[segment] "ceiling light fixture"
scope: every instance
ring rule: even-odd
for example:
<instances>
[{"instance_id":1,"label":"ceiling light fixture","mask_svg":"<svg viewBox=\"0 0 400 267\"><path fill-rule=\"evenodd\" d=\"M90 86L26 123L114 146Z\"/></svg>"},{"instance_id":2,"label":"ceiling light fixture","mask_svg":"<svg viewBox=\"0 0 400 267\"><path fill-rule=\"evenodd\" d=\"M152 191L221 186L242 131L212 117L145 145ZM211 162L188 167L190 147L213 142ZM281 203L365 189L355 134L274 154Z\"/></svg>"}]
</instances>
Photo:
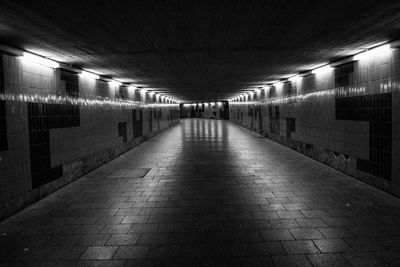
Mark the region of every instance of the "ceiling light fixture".
<instances>
[{"instance_id":1,"label":"ceiling light fixture","mask_svg":"<svg viewBox=\"0 0 400 267\"><path fill-rule=\"evenodd\" d=\"M332 68L329 64L327 65L326 65L316 68L312 70L312 74L319 74L324 73L332 69Z\"/></svg>"},{"instance_id":2,"label":"ceiling light fixture","mask_svg":"<svg viewBox=\"0 0 400 267\"><path fill-rule=\"evenodd\" d=\"M115 86L121 86L122 84L122 82L115 80L111 80L109 83Z\"/></svg>"},{"instance_id":3,"label":"ceiling light fixture","mask_svg":"<svg viewBox=\"0 0 400 267\"><path fill-rule=\"evenodd\" d=\"M29 53L28 52L24 52L22 57L21 58L29 62L33 62L41 65L53 68L59 68L60 66L61 65L57 62L46 58Z\"/></svg>"},{"instance_id":4,"label":"ceiling light fixture","mask_svg":"<svg viewBox=\"0 0 400 267\"><path fill-rule=\"evenodd\" d=\"M372 56L379 54L388 52L392 50L392 49L389 43L385 45L379 46L360 53L353 56L353 60L361 60L366 59Z\"/></svg>"},{"instance_id":5,"label":"ceiling light fixture","mask_svg":"<svg viewBox=\"0 0 400 267\"><path fill-rule=\"evenodd\" d=\"M295 75L291 77L290 76L288 80L292 82L296 81L302 77L299 75Z\"/></svg>"},{"instance_id":6,"label":"ceiling light fixture","mask_svg":"<svg viewBox=\"0 0 400 267\"><path fill-rule=\"evenodd\" d=\"M80 74L81 76L92 79L99 79L100 77L99 75L83 70L82 71Z\"/></svg>"}]
</instances>

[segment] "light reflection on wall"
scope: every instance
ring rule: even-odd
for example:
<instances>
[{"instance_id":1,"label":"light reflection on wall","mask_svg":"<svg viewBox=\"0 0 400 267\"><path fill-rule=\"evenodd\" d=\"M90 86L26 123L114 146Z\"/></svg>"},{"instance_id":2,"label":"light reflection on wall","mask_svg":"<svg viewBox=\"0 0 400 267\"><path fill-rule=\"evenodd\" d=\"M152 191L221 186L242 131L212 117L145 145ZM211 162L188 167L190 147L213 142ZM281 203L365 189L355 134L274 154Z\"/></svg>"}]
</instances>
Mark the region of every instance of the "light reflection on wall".
<instances>
[{"instance_id":1,"label":"light reflection on wall","mask_svg":"<svg viewBox=\"0 0 400 267\"><path fill-rule=\"evenodd\" d=\"M98 99L78 97L78 98L68 96L64 96L52 94L45 95L33 94L17 94L7 93L0 96L0 100L13 101L26 102L30 102L54 104L67 104L83 106L93 106L108 107L106 106L115 107L124 107L128 108L142 106L145 104L139 101L121 100L115 100L101 97L97 97ZM148 104L145 106L154 107L179 107L179 104L154 103L152 104Z\"/></svg>"}]
</instances>

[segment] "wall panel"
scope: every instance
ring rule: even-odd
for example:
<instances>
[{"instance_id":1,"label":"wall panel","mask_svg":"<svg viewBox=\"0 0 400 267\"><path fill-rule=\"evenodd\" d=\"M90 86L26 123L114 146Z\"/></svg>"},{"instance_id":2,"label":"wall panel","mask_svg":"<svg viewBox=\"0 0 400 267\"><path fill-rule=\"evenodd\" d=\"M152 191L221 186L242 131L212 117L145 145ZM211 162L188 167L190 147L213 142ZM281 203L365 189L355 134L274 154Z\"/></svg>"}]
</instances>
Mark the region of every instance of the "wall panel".
<instances>
[{"instance_id":1,"label":"wall panel","mask_svg":"<svg viewBox=\"0 0 400 267\"><path fill-rule=\"evenodd\" d=\"M61 187L145 140L179 121L179 105L165 103L159 99L149 104L140 100L148 98L146 92L130 91L128 87L115 85L104 81L90 79L62 69L54 69L33 63L8 55L0 55L0 64L0 219L4 218ZM150 114L158 114L157 120L148 120ZM153 127L148 125L152 121ZM157 122L156 128L153 121ZM138 94L142 94L139 100Z\"/></svg>"},{"instance_id":2,"label":"wall panel","mask_svg":"<svg viewBox=\"0 0 400 267\"><path fill-rule=\"evenodd\" d=\"M398 48L393 50L364 59L347 63L336 67L323 73L313 74L272 87L261 94L257 94L256 99L251 101L246 97L230 102L231 120L243 126L260 133L271 139L357 178L389 192L400 195L400 176L399 137L400 101L399 97L400 85L400 57ZM261 106L261 116L253 116L252 110Z\"/></svg>"}]
</instances>

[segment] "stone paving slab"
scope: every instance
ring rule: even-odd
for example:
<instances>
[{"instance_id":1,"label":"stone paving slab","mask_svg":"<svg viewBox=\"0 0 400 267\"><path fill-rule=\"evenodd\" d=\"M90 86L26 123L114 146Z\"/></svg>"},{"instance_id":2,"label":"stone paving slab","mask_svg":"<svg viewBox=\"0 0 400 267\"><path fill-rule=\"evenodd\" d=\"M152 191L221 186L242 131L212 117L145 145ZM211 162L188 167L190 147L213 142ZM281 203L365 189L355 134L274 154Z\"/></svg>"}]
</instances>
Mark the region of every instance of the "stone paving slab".
<instances>
[{"instance_id":1,"label":"stone paving slab","mask_svg":"<svg viewBox=\"0 0 400 267\"><path fill-rule=\"evenodd\" d=\"M400 251L400 203L399 199L336 171L291 150L227 121L199 119L188 119L108 163L24 210L0 224L0 265L9 266L31 265L36 266L237 266L398 266Z\"/></svg>"}]
</instances>

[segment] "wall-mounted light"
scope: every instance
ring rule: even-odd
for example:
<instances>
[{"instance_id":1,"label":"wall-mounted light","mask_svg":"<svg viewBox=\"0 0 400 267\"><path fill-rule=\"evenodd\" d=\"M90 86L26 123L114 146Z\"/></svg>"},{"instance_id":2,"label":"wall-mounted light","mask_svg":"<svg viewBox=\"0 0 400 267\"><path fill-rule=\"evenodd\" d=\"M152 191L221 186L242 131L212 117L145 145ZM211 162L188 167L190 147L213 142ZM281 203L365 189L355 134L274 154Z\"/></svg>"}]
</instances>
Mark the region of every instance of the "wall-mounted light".
<instances>
[{"instance_id":1,"label":"wall-mounted light","mask_svg":"<svg viewBox=\"0 0 400 267\"><path fill-rule=\"evenodd\" d=\"M140 91L143 93L146 93L147 91L147 90L142 88Z\"/></svg>"},{"instance_id":2,"label":"wall-mounted light","mask_svg":"<svg viewBox=\"0 0 400 267\"><path fill-rule=\"evenodd\" d=\"M375 48L370 49L364 52L357 54L352 58L355 60L361 60L369 58L372 56L383 53L386 53L392 50L392 49L390 46L390 44L386 44Z\"/></svg>"},{"instance_id":3,"label":"wall-mounted light","mask_svg":"<svg viewBox=\"0 0 400 267\"><path fill-rule=\"evenodd\" d=\"M326 65L316 68L312 70L312 74L319 74L327 72L331 70L333 68L329 65L330 64Z\"/></svg>"},{"instance_id":4,"label":"wall-mounted light","mask_svg":"<svg viewBox=\"0 0 400 267\"><path fill-rule=\"evenodd\" d=\"M133 91L137 89L138 88L132 85L131 84L128 88Z\"/></svg>"},{"instance_id":5,"label":"wall-mounted light","mask_svg":"<svg viewBox=\"0 0 400 267\"><path fill-rule=\"evenodd\" d=\"M282 81L278 81L274 83L273 86L280 86L284 83L280 82Z\"/></svg>"},{"instance_id":6,"label":"wall-mounted light","mask_svg":"<svg viewBox=\"0 0 400 267\"><path fill-rule=\"evenodd\" d=\"M79 74L83 77L85 77L91 79L98 79L101 77L98 75L84 70Z\"/></svg>"},{"instance_id":7,"label":"wall-mounted light","mask_svg":"<svg viewBox=\"0 0 400 267\"><path fill-rule=\"evenodd\" d=\"M26 61L31 62L32 62L45 66L53 68L59 68L60 66L61 65L57 62L43 57L39 56L26 52L24 52L22 57L21 58Z\"/></svg>"}]
</instances>

